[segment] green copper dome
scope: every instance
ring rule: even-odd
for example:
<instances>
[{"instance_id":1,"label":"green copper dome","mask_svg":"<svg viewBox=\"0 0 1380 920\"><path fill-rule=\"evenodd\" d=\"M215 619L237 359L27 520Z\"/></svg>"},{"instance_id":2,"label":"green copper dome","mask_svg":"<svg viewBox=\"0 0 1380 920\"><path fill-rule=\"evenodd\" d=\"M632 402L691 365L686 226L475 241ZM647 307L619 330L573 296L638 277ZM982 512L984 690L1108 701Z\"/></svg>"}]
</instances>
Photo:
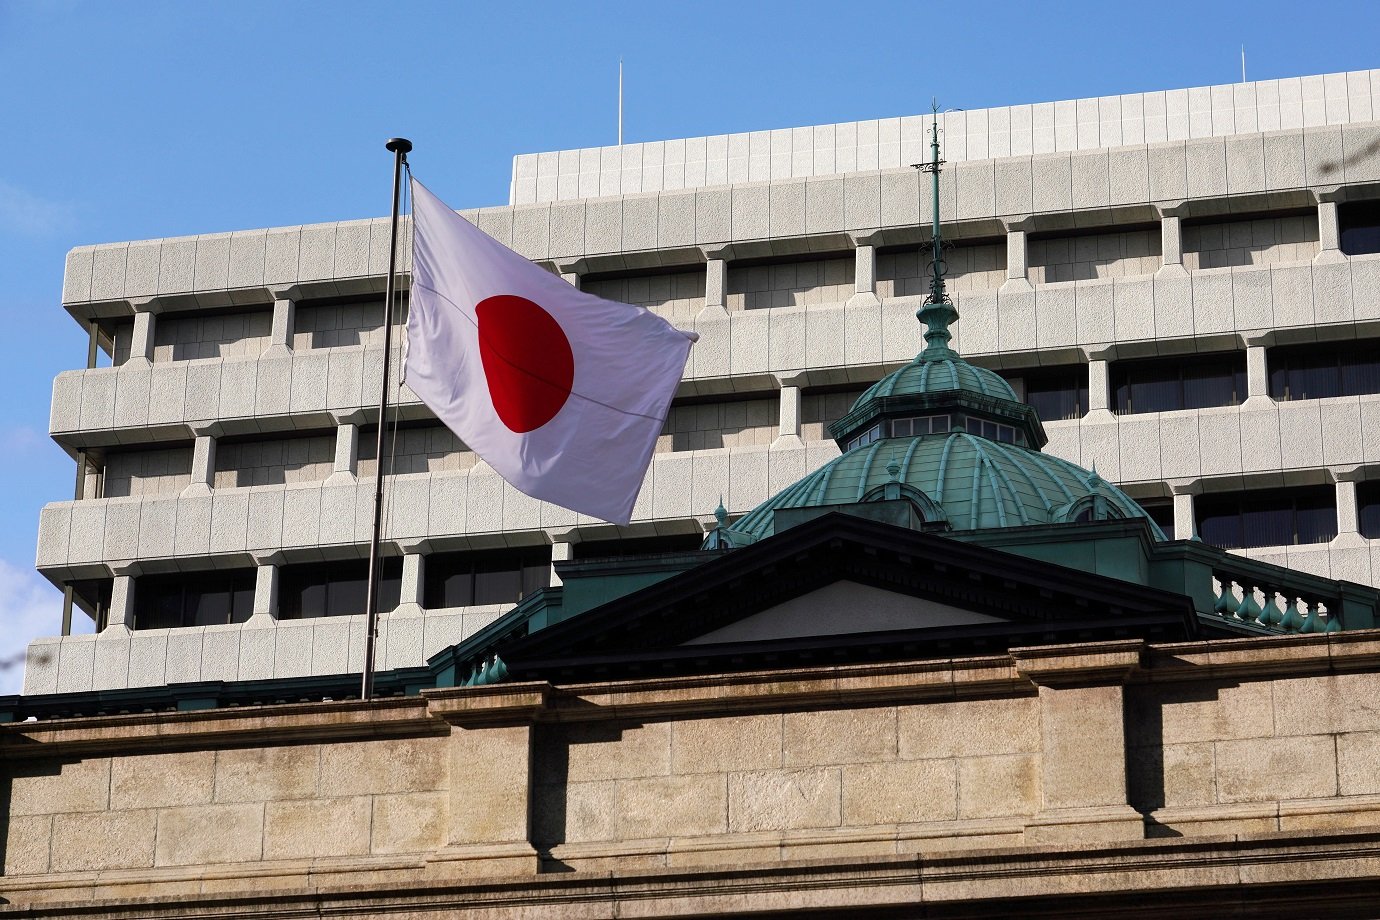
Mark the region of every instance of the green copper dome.
<instances>
[{"instance_id":1,"label":"green copper dome","mask_svg":"<svg viewBox=\"0 0 1380 920\"><path fill-rule=\"evenodd\" d=\"M1147 519L1157 540L1165 536L1134 501L1094 472L1032 449L962 431L882 440L847 452L788 487L732 524L732 533L753 542L773 534L775 510L853 504L881 498L891 483L899 483L899 492L924 507L927 521L947 523L950 529L958 531L1131 517ZM894 477L888 467L898 467Z\"/></svg>"},{"instance_id":2,"label":"green copper dome","mask_svg":"<svg viewBox=\"0 0 1380 920\"><path fill-rule=\"evenodd\" d=\"M938 215L938 169L940 165L936 127L933 141L934 207L931 292L916 316L924 325L926 346L915 359L870 387L830 429L843 454L793 484L728 526L726 514L719 514L720 526L704 541L707 548L740 546L775 534L778 511L908 500L924 527L964 531L1128 518L1145 519L1156 540L1166 537L1139 505L1096 473L1039 451L1048 442L1036 412L1019 400L1009 384L995 372L970 364L951 348L949 327L959 315L945 289L943 252Z\"/></svg>"},{"instance_id":3,"label":"green copper dome","mask_svg":"<svg viewBox=\"0 0 1380 920\"><path fill-rule=\"evenodd\" d=\"M993 371L970 364L953 351L946 348L943 353L932 355L924 352L907 365L883 378L862 394L854 404L854 410L879 397L907 396L958 390L969 391L993 398L1019 403L1017 396L1007 381Z\"/></svg>"}]
</instances>

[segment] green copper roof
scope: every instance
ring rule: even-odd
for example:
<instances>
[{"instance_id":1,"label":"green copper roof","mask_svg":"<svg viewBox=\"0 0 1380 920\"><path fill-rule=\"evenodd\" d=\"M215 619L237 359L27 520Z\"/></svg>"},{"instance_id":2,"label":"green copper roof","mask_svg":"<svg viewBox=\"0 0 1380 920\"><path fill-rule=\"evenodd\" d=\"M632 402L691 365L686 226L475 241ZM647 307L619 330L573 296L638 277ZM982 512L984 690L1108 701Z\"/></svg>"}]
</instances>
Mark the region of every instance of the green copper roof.
<instances>
[{"instance_id":1,"label":"green copper roof","mask_svg":"<svg viewBox=\"0 0 1380 920\"><path fill-rule=\"evenodd\" d=\"M828 507L907 498L926 523L958 532L1116 518L1144 518L1158 540L1165 536L1134 501L1094 472L1038 451L1047 441L1037 414L1019 400L1010 385L995 372L967 363L951 346L950 326L959 316L945 289L937 175L941 163L935 126L928 171L934 174L934 207L931 292L916 316L925 327L925 347L914 360L870 387L830 429L845 453L755 508L728 528L719 514L720 527L705 540L708 548L741 546L774 534L777 510Z\"/></svg>"},{"instance_id":2,"label":"green copper roof","mask_svg":"<svg viewBox=\"0 0 1380 920\"><path fill-rule=\"evenodd\" d=\"M965 390L996 398L1018 403L1018 398L1008 382L993 371L970 364L956 353L946 348L938 354L928 348L910 363L879 381L862 394L853 405L857 408L877 397L929 394L944 391Z\"/></svg>"},{"instance_id":3,"label":"green copper roof","mask_svg":"<svg viewBox=\"0 0 1380 920\"><path fill-rule=\"evenodd\" d=\"M734 523L732 532L754 541L774 534L774 512L778 509L850 504L873 498L872 493L892 480L887 466L898 464L900 485L922 493L941 510L952 530L959 531L1076 521L1089 510L1094 518L1147 518L1144 511L1123 492L1094 473L1063 460L1021 446L994 441L964 431L907 438L888 438L851 450L777 494ZM1161 540L1165 536L1151 520L1152 532Z\"/></svg>"}]
</instances>

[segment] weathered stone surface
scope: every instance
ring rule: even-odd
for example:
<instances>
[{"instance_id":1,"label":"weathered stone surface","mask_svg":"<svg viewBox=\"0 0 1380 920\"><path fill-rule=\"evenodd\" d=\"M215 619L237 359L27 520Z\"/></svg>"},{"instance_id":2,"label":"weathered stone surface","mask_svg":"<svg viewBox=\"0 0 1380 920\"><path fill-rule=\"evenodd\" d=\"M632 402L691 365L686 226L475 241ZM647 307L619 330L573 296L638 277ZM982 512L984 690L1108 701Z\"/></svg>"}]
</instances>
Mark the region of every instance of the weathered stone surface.
<instances>
[{"instance_id":1,"label":"weathered stone surface","mask_svg":"<svg viewBox=\"0 0 1380 920\"><path fill-rule=\"evenodd\" d=\"M619 782L617 793L618 832L621 839L639 839L651 837L695 836L725 832L727 826L728 805L725 776L716 774L652 777Z\"/></svg>"},{"instance_id":2,"label":"weathered stone surface","mask_svg":"<svg viewBox=\"0 0 1380 920\"><path fill-rule=\"evenodd\" d=\"M898 728L899 756L903 759L958 757L1034 752L1040 749L1039 703L1033 696L1012 699L939 702L900 707L898 711Z\"/></svg>"},{"instance_id":3,"label":"weathered stone surface","mask_svg":"<svg viewBox=\"0 0 1380 920\"><path fill-rule=\"evenodd\" d=\"M539 751L539 760L544 765L561 756L563 748L569 782L577 782L625 777L665 775L671 773L671 725L667 722L632 725L599 722L570 726L548 738L543 738Z\"/></svg>"},{"instance_id":4,"label":"weathered stone surface","mask_svg":"<svg viewBox=\"0 0 1380 920\"><path fill-rule=\"evenodd\" d=\"M43 873L49 870L50 841L52 830L52 815L34 815L9 818L5 825L3 875L8 876Z\"/></svg>"},{"instance_id":5,"label":"weathered stone surface","mask_svg":"<svg viewBox=\"0 0 1380 920\"><path fill-rule=\"evenodd\" d=\"M1271 681L1273 697L1273 734L1281 736L1330 732L1364 732L1380 730L1380 673L1341 673Z\"/></svg>"},{"instance_id":6,"label":"weathered stone surface","mask_svg":"<svg viewBox=\"0 0 1380 920\"><path fill-rule=\"evenodd\" d=\"M729 831L740 832L838 826L842 818L841 791L841 771L838 767L792 771L762 771L730 774L728 778L729 810Z\"/></svg>"},{"instance_id":7,"label":"weathered stone surface","mask_svg":"<svg viewBox=\"0 0 1380 920\"><path fill-rule=\"evenodd\" d=\"M254 802L308 798L316 795L320 756L320 747L316 745L292 745L277 747L230 749L216 752L214 801L221 802Z\"/></svg>"},{"instance_id":8,"label":"weathered stone surface","mask_svg":"<svg viewBox=\"0 0 1380 920\"><path fill-rule=\"evenodd\" d=\"M579 783L537 785L534 790L534 800L532 820L533 842L539 846L571 842L581 842L616 839L618 818L617 781L607 780Z\"/></svg>"},{"instance_id":9,"label":"weathered stone surface","mask_svg":"<svg viewBox=\"0 0 1380 920\"><path fill-rule=\"evenodd\" d=\"M370 838L371 800L367 797L348 797L296 802L272 802L265 805L263 824L263 858L268 859L291 859L362 855L369 851Z\"/></svg>"},{"instance_id":10,"label":"weathered stone surface","mask_svg":"<svg viewBox=\"0 0 1380 920\"><path fill-rule=\"evenodd\" d=\"M1037 811L1040 804L1040 759L1038 755L1025 755L1021 754L966 758L957 761L957 818L964 819L1029 815Z\"/></svg>"},{"instance_id":11,"label":"weathered stone surface","mask_svg":"<svg viewBox=\"0 0 1380 920\"><path fill-rule=\"evenodd\" d=\"M1044 743L1042 761L1042 805L1046 810L1117 805L1126 803L1126 770L1122 690L1120 686L1058 688L1042 686L1040 690L1041 721Z\"/></svg>"},{"instance_id":12,"label":"weathered stone surface","mask_svg":"<svg viewBox=\"0 0 1380 920\"><path fill-rule=\"evenodd\" d=\"M207 751L126 756L114 759L111 764L110 808L116 810L201 804L211 802L214 785L215 752Z\"/></svg>"},{"instance_id":13,"label":"weathered stone surface","mask_svg":"<svg viewBox=\"0 0 1380 920\"><path fill-rule=\"evenodd\" d=\"M92 758L62 763L42 762L11 767L6 770L10 782L9 815L16 816L105 810L109 804L109 796L111 761L107 758Z\"/></svg>"},{"instance_id":14,"label":"weathered stone surface","mask_svg":"<svg viewBox=\"0 0 1380 920\"><path fill-rule=\"evenodd\" d=\"M1380 732L1360 732L1340 735L1336 738L1338 784L1340 794L1346 796L1380 794Z\"/></svg>"},{"instance_id":15,"label":"weathered stone surface","mask_svg":"<svg viewBox=\"0 0 1380 920\"><path fill-rule=\"evenodd\" d=\"M435 791L446 787L447 777L446 740L443 736L340 743L323 746L321 751L320 788L324 795L357 795L399 792Z\"/></svg>"},{"instance_id":16,"label":"weathered stone surface","mask_svg":"<svg viewBox=\"0 0 1380 920\"><path fill-rule=\"evenodd\" d=\"M863 709L819 710L785 714L783 730L783 765L788 767L870 762L896 758L897 712L893 706Z\"/></svg>"},{"instance_id":17,"label":"weathered stone surface","mask_svg":"<svg viewBox=\"0 0 1380 920\"><path fill-rule=\"evenodd\" d=\"M528 805L532 729L528 725L474 729L455 728L450 735L451 775L457 780L450 784L449 843L458 845L526 840L529 828Z\"/></svg>"},{"instance_id":18,"label":"weathered stone surface","mask_svg":"<svg viewBox=\"0 0 1380 920\"><path fill-rule=\"evenodd\" d=\"M672 770L676 773L697 773L769 769L782 767L783 717L778 714L757 715L680 721L672 724Z\"/></svg>"},{"instance_id":19,"label":"weathered stone surface","mask_svg":"<svg viewBox=\"0 0 1380 920\"><path fill-rule=\"evenodd\" d=\"M1332 736L1302 736L1285 738L1267 738L1220 742L1216 746L1217 799L1221 802L1256 802L1282 799L1323 797L1337 794L1337 766L1334 743Z\"/></svg>"},{"instance_id":20,"label":"weathered stone surface","mask_svg":"<svg viewBox=\"0 0 1380 920\"><path fill-rule=\"evenodd\" d=\"M1128 727L1132 744L1150 747L1207 741L1265 737L1273 734L1274 717L1269 683L1194 683L1188 684L1154 684L1128 689Z\"/></svg>"},{"instance_id":21,"label":"weathered stone surface","mask_svg":"<svg viewBox=\"0 0 1380 920\"><path fill-rule=\"evenodd\" d=\"M918 760L846 766L842 768L842 819L844 824L865 826L917 822L951 820L956 817L957 805L956 767L954 760Z\"/></svg>"},{"instance_id":22,"label":"weathered stone surface","mask_svg":"<svg viewBox=\"0 0 1380 920\"><path fill-rule=\"evenodd\" d=\"M154 860L156 811L151 809L81 814L61 814L54 816L51 849L51 871L61 872L152 867Z\"/></svg>"},{"instance_id":23,"label":"weathered stone surface","mask_svg":"<svg viewBox=\"0 0 1380 920\"><path fill-rule=\"evenodd\" d=\"M261 804L212 805L162 809L158 813L155 863L159 866L179 866L258 861L263 856L264 809L262 805Z\"/></svg>"},{"instance_id":24,"label":"weathered stone surface","mask_svg":"<svg viewBox=\"0 0 1380 920\"><path fill-rule=\"evenodd\" d=\"M373 803L370 849L371 853L419 853L434 850L444 844L448 825L448 792L375 796Z\"/></svg>"},{"instance_id":25,"label":"weathered stone surface","mask_svg":"<svg viewBox=\"0 0 1380 920\"><path fill-rule=\"evenodd\" d=\"M1210 804L1216 800L1215 754L1213 744L1206 742L1166 746L1160 759L1161 773L1159 779L1162 791L1158 803L1145 803L1154 807L1177 807Z\"/></svg>"}]
</instances>

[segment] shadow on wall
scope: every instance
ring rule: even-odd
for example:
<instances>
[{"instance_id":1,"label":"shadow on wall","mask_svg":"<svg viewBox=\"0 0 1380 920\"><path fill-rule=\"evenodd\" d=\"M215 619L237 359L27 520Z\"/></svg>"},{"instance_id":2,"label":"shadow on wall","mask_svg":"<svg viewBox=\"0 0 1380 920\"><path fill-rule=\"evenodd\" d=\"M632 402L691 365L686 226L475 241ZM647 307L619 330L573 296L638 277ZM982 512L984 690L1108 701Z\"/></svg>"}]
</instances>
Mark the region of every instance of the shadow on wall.
<instances>
[{"instance_id":1,"label":"shadow on wall","mask_svg":"<svg viewBox=\"0 0 1380 920\"><path fill-rule=\"evenodd\" d=\"M1166 744L1164 733L1164 707L1201 704L1218 704L1221 690L1239 686L1238 682L1222 681L1207 684L1153 685L1129 688L1124 722L1128 752L1127 771L1129 804L1145 817L1145 833L1148 838L1183 837L1182 832L1159 822L1154 816L1155 812L1171 804L1171 792L1176 781L1182 783L1191 761L1205 746L1211 759L1212 742L1197 743L1191 740ZM1206 805L1211 802L1194 802Z\"/></svg>"},{"instance_id":2,"label":"shadow on wall","mask_svg":"<svg viewBox=\"0 0 1380 920\"><path fill-rule=\"evenodd\" d=\"M597 801L578 802L586 790L572 790L569 781L572 747L586 745L618 745L623 739L624 732L642 727L640 723L591 722L566 725L538 725L533 768L532 842L539 855L542 872L574 872L575 868L551 855L551 850L566 842L573 834L577 839L588 835L591 828L579 828L580 823L602 809ZM613 781L578 784L582 787L613 787ZM582 816L582 806L592 814Z\"/></svg>"}]
</instances>

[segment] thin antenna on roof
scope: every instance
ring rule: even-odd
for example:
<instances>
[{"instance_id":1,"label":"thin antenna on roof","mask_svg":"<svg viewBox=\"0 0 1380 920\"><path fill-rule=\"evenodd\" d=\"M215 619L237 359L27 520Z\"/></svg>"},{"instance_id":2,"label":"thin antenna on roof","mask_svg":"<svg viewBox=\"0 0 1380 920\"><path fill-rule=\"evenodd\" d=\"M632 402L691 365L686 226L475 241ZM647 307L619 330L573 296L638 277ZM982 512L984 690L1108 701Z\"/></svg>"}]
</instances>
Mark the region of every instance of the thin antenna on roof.
<instances>
[{"instance_id":1,"label":"thin antenna on roof","mask_svg":"<svg viewBox=\"0 0 1380 920\"><path fill-rule=\"evenodd\" d=\"M623 143L623 60L620 55L619 66L618 105L618 135L617 140L620 147Z\"/></svg>"},{"instance_id":2,"label":"thin antenna on roof","mask_svg":"<svg viewBox=\"0 0 1380 920\"><path fill-rule=\"evenodd\" d=\"M1246 69L1246 54L1244 48L1244 44L1241 47L1241 82L1247 82Z\"/></svg>"}]
</instances>

